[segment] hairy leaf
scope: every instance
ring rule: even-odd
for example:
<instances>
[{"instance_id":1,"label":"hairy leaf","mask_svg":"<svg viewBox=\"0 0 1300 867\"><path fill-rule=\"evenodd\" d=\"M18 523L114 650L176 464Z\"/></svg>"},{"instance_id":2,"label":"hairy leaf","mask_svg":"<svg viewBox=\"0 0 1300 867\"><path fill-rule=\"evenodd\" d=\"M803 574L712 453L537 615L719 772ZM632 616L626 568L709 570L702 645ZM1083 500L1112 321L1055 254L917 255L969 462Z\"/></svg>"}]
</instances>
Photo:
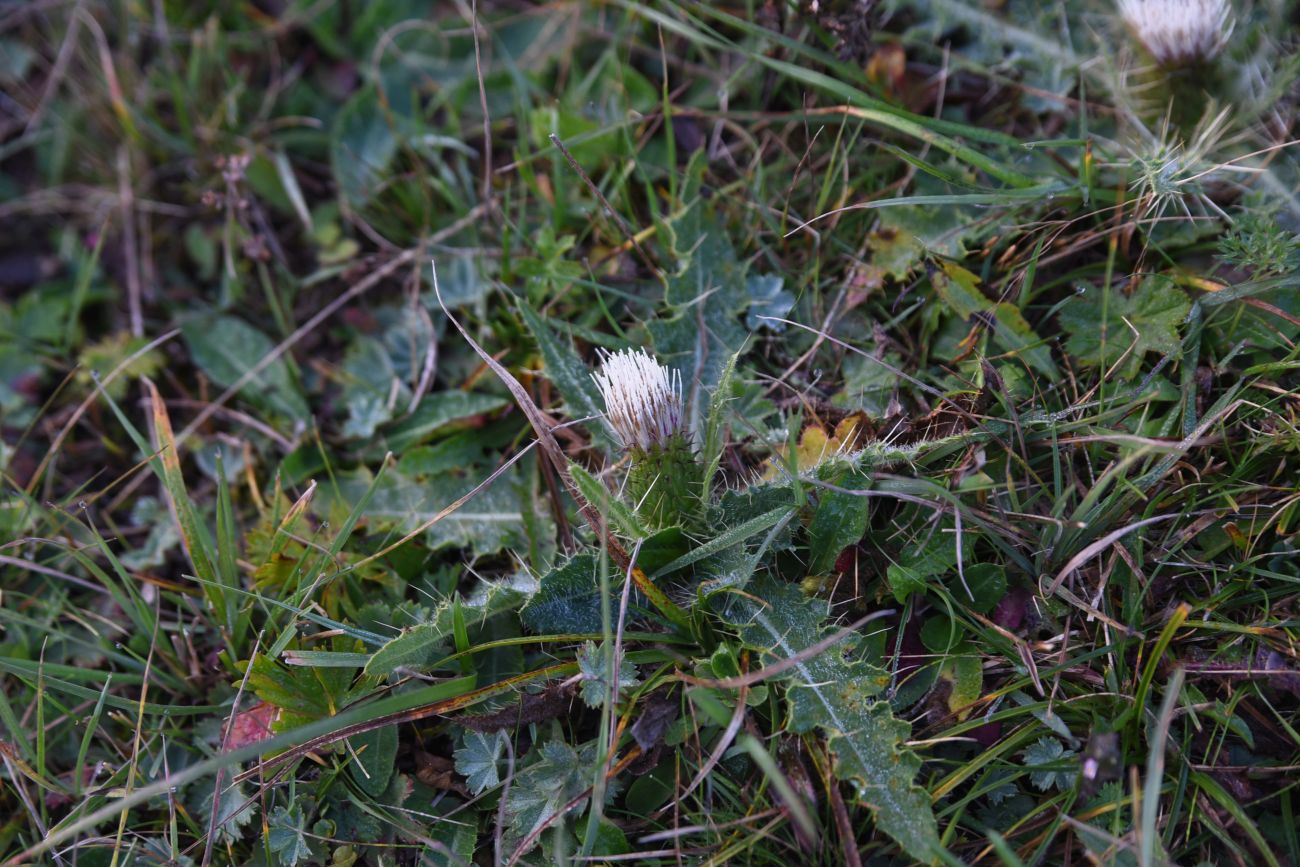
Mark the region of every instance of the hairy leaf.
<instances>
[{"instance_id":1,"label":"hairy leaf","mask_svg":"<svg viewBox=\"0 0 1300 867\"><path fill-rule=\"evenodd\" d=\"M488 789L497 785L500 781L500 767L504 743L502 732L484 732L467 729L462 733L461 746L454 751L455 769L466 778L466 784L472 794L477 795Z\"/></svg>"},{"instance_id":2,"label":"hairy leaf","mask_svg":"<svg viewBox=\"0 0 1300 867\"><path fill-rule=\"evenodd\" d=\"M506 547L527 545L525 510L533 507L525 492L513 487L520 477L510 471L493 480L458 507L452 505L485 481L486 475L472 468L467 471L446 472L430 478L417 480L390 469L376 484L370 472L364 469L337 474L337 492L326 490L315 505L318 510L333 508L336 518L350 503L356 503L374 485L374 491L363 515L376 527L391 528L401 534L423 527L423 539L431 548L458 547L470 548L480 554L494 553Z\"/></svg>"},{"instance_id":3,"label":"hairy leaf","mask_svg":"<svg viewBox=\"0 0 1300 867\"><path fill-rule=\"evenodd\" d=\"M571 341L557 337L550 325L526 303L520 302L520 313L538 345L545 367L546 376L556 387L565 401L568 414L574 418L596 417L586 425L606 448L613 448L616 444L603 420L604 401L591 375L591 368L582 361L572 347Z\"/></svg>"},{"instance_id":4,"label":"hairy leaf","mask_svg":"<svg viewBox=\"0 0 1300 867\"><path fill-rule=\"evenodd\" d=\"M688 184L681 197L694 201L690 208L662 226L677 260L677 269L668 276L665 300L669 312L646 324L662 362L681 370L695 429L702 428L703 400L694 399L695 394L707 396L716 390L733 356L742 347L749 333L741 317L753 300L746 282L745 267L713 215L714 205L700 196L700 185L706 161L701 150L688 169Z\"/></svg>"},{"instance_id":5,"label":"hairy leaf","mask_svg":"<svg viewBox=\"0 0 1300 867\"><path fill-rule=\"evenodd\" d=\"M271 339L251 325L234 316L223 315L199 318L186 323L181 330L195 362L215 383L224 388L234 385L275 348ZM244 398L279 415L293 419L307 419L310 414L306 402L293 383L288 365L283 358L278 358L250 378L240 391Z\"/></svg>"},{"instance_id":6,"label":"hairy leaf","mask_svg":"<svg viewBox=\"0 0 1300 867\"><path fill-rule=\"evenodd\" d=\"M539 634L598 633L601 629L600 589L597 558L593 554L583 552L541 578L540 587L519 614L526 627Z\"/></svg>"},{"instance_id":7,"label":"hairy leaf","mask_svg":"<svg viewBox=\"0 0 1300 867\"><path fill-rule=\"evenodd\" d=\"M921 760L904 746L911 727L894 717L887 702L872 700L888 679L883 671L851 658L850 638L797 663L785 677L790 710L789 727L797 733L820 729L835 760L835 774L853 784L863 802L873 810L878 827L892 837L914 858L928 862L941 851L930 796L915 783ZM739 625L742 642L762 653L765 666L794 657L827 636L828 602L806 598L796 586L765 577L750 583L750 595L734 597L727 616Z\"/></svg>"},{"instance_id":8,"label":"hairy leaf","mask_svg":"<svg viewBox=\"0 0 1300 867\"><path fill-rule=\"evenodd\" d=\"M455 613L452 599L446 599L430 612L426 610L419 615L428 619L404 630L372 654L364 669L367 675L387 675L399 667L422 670L446 656L449 641L453 633ZM481 581L473 591L459 598L460 615L467 623L482 624L488 618L517 608L535 587L526 575L497 581Z\"/></svg>"}]
</instances>

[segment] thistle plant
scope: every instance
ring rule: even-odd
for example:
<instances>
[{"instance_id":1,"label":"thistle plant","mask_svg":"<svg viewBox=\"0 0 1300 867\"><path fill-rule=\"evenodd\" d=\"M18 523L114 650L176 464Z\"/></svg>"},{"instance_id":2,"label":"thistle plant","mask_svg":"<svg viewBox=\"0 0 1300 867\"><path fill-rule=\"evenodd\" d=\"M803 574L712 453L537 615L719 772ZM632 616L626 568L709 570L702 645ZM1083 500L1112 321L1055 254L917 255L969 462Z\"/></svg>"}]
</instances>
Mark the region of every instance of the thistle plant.
<instances>
[{"instance_id":1,"label":"thistle plant","mask_svg":"<svg viewBox=\"0 0 1300 867\"><path fill-rule=\"evenodd\" d=\"M665 367L643 350L623 350L607 356L593 377L605 401L606 418L627 452L630 463L625 490L640 518L652 530L691 523L698 511L700 469L684 423L680 374Z\"/></svg>"}]
</instances>

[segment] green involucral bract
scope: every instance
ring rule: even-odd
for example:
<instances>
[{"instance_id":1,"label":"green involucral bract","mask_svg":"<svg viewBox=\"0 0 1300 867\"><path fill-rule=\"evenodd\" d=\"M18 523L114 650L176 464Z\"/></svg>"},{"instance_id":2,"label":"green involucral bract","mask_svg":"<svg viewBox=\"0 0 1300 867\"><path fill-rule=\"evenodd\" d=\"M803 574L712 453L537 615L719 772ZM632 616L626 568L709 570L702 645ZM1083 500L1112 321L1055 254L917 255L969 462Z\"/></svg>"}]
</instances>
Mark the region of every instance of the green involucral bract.
<instances>
[{"instance_id":1,"label":"green involucral bract","mask_svg":"<svg viewBox=\"0 0 1300 867\"><path fill-rule=\"evenodd\" d=\"M632 446L629 450L631 464L626 481L626 496L640 517L650 529L657 530L672 526L690 526L698 516L700 503L699 495L701 470L693 450L685 435L678 433L648 447Z\"/></svg>"}]
</instances>

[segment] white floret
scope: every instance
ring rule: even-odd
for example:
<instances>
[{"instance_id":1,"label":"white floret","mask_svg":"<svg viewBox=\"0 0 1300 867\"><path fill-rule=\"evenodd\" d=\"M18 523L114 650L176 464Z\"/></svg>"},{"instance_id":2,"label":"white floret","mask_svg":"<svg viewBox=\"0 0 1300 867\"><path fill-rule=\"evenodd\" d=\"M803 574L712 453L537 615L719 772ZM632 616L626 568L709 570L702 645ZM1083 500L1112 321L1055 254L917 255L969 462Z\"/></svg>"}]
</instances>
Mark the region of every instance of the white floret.
<instances>
[{"instance_id":1,"label":"white floret","mask_svg":"<svg viewBox=\"0 0 1300 867\"><path fill-rule=\"evenodd\" d=\"M592 375L604 398L607 418L625 447L638 447L644 450L661 443L681 431L682 415L682 392L680 374L660 364L644 350L622 350L605 357L600 369Z\"/></svg>"},{"instance_id":2,"label":"white floret","mask_svg":"<svg viewBox=\"0 0 1300 867\"><path fill-rule=\"evenodd\" d=\"M1117 0L1120 14L1138 39L1159 64L1167 66L1212 59L1224 48L1235 24L1228 0Z\"/></svg>"}]
</instances>

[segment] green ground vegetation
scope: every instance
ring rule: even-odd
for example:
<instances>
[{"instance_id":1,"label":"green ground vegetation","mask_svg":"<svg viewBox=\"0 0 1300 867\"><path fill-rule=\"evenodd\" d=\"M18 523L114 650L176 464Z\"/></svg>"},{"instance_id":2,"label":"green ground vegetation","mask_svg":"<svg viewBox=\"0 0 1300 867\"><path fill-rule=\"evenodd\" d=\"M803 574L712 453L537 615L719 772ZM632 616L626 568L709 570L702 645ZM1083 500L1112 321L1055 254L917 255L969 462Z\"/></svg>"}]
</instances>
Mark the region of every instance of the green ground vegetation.
<instances>
[{"instance_id":1,"label":"green ground vegetation","mask_svg":"<svg viewBox=\"0 0 1300 867\"><path fill-rule=\"evenodd\" d=\"M1163 69L1104 0L817 0L519 2L44 0L0 8L0 861L75 865L1017 864L1300 864L1300 350L1300 153L1295 146L1297 8L1281 0L1239 5L1217 55ZM682 376L687 447L673 453L685 476L648 516L624 495L629 466L591 374L603 353L641 346Z\"/></svg>"}]
</instances>

